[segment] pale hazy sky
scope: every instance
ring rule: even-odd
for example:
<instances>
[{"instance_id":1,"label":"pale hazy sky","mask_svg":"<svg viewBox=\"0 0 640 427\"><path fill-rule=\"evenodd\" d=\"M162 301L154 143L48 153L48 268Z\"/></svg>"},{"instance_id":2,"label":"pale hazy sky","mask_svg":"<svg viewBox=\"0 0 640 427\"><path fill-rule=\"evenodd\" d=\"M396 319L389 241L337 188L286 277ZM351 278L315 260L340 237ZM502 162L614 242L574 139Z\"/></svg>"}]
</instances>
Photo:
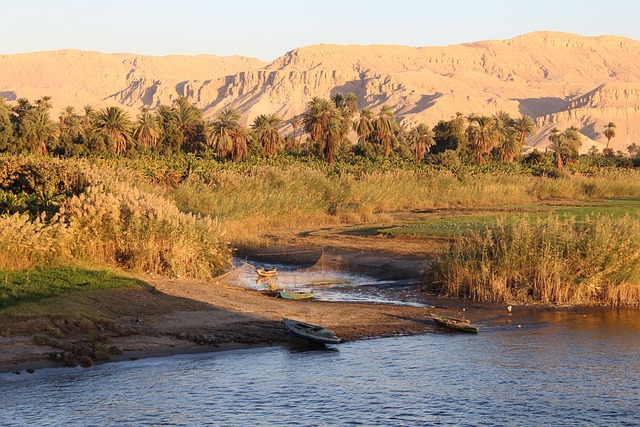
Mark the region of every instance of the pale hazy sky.
<instances>
[{"instance_id":1,"label":"pale hazy sky","mask_svg":"<svg viewBox=\"0 0 640 427\"><path fill-rule=\"evenodd\" d=\"M440 0L233 0L227 1L209 0L0 0L0 54L19 53L70 48L110 53L125 52L150 55L187 54L243 55L270 61L297 47L323 43L338 44L395 44L413 46L445 45L491 39L506 39L533 31L548 30L568 32L588 36L612 34L640 40L640 1L636 0Z\"/></svg>"}]
</instances>

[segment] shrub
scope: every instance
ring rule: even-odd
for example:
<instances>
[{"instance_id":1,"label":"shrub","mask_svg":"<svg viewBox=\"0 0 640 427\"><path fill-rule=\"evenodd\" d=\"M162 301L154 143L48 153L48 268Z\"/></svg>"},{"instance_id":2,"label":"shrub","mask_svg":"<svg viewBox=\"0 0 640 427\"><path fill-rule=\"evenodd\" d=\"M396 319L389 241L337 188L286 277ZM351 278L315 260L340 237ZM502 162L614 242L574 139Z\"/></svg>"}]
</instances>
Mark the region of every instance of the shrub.
<instances>
[{"instance_id":1,"label":"shrub","mask_svg":"<svg viewBox=\"0 0 640 427\"><path fill-rule=\"evenodd\" d=\"M174 203L163 197L140 190L121 178L131 178L126 174L115 174L108 168L97 167L78 160L59 161L48 159L37 160L18 157L0 159L0 184L5 190L4 200L21 197L25 194L36 194L36 201L12 210L5 205L4 214L0 216L0 269L20 269L82 261L101 264L105 263L153 273L204 278L224 271L230 257L230 250L223 240L218 222L210 217L180 212Z\"/></svg>"}]
</instances>

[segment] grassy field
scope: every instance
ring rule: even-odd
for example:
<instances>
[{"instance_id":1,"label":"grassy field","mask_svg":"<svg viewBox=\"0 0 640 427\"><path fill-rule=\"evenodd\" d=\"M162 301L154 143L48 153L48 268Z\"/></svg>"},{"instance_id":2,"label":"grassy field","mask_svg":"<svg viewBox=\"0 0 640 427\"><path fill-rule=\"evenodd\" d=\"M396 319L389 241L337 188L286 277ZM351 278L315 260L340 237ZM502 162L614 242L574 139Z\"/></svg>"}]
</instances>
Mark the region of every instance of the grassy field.
<instances>
[{"instance_id":1,"label":"grassy field","mask_svg":"<svg viewBox=\"0 0 640 427\"><path fill-rule=\"evenodd\" d=\"M105 270L94 270L70 268L54 268L50 269L31 269L19 271L0 271L0 310L20 304L37 302L52 297L68 295L73 293L94 290L123 288L140 286L140 282L132 278L120 276Z\"/></svg>"},{"instance_id":2,"label":"grassy field","mask_svg":"<svg viewBox=\"0 0 640 427\"><path fill-rule=\"evenodd\" d=\"M365 236L385 236L401 245L403 240L423 241L426 248L435 240L451 243L454 251L465 238L476 238L480 245L499 224L507 231L501 237L508 240L516 224L565 224L577 235L595 216L606 217L610 228L629 225L640 209L640 172L633 169L594 169L550 175L522 167L513 170L466 167L450 170L426 165L351 163L328 165L310 160L287 157L268 159L261 162L227 163L190 156L171 158L150 157L101 159L61 159L9 156L0 158L0 269L7 271L32 271L34 267L50 268L79 265L106 265L136 272L202 278L223 272L229 264L233 246L256 249L270 244L270 235L304 229L332 228ZM30 282L21 282L4 291L7 301L19 301L22 296L16 289L30 289ZM459 296L485 298L487 293L462 294L444 289L444 293ZM542 270L550 260L527 258ZM597 253L599 247L582 242ZM365 246L377 247L372 239ZM611 240L625 237L611 234ZM598 241L606 251L606 241ZM440 275L438 282L448 282ZM50 291L58 292L53 284Z\"/></svg>"},{"instance_id":3,"label":"grassy field","mask_svg":"<svg viewBox=\"0 0 640 427\"><path fill-rule=\"evenodd\" d=\"M596 215L601 215L620 220L626 216L637 217L640 213L640 198L614 198L583 201L577 203L573 201L562 201L538 203L521 206L502 206L480 209L467 209L445 210L441 212L434 212L431 218L394 226L386 226L380 229L378 233L392 237L411 236L423 236L444 237L467 236L474 232L479 232L496 223L496 219L501 217L504 222L508 224L525 213L531 222L552 216L556 216L562 220L574 220L581 223L587 218Z\"/></svg>"}]
</instances>

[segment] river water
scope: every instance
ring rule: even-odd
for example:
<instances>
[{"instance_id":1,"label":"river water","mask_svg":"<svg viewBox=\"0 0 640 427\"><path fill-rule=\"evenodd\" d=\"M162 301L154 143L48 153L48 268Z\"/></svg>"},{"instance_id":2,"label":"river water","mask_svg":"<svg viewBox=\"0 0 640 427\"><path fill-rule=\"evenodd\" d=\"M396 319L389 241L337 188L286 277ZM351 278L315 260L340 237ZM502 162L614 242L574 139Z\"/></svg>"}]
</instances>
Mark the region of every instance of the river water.
<instances>
[{"instance_id":1,"label":"river water","mask_svg":"<svg viewBox=\"0 0 640 427\"><path fill-rule=\"evenodd\" d=\"M296 349L277 347L169 357L106 364L85 368L62 368L0 375L0 426L424 426L433 425L466 426L640 426L640 310L530 311L516 307L512 313L488 316L477 336L434 329L432 333L351 342L319 349Z\"/></svg>"}]
</instances>

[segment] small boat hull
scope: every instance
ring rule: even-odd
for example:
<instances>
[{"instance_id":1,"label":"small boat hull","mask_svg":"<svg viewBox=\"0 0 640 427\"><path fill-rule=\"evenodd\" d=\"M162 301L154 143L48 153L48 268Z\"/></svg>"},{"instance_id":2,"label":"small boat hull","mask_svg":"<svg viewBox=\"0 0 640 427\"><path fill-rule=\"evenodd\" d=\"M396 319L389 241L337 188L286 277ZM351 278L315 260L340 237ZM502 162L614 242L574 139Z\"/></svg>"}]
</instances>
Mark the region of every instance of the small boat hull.
<instances>
[{"instance_id":1,"label":"small boat hull","mask_svg":"<svg viewBox=\"0 0 640 427\"><path fill-rule=\"evenodd\" d=\"M303 299L311 299L316 297L313 291L309 292L295 291L279 291L276 293L276 297L292 300Z\"/></svg>"},{"instance_id":2,"label":"small boat hull","mask_svg":"<svg viewBox=\"0 0 640 427\"><path fill-rule=\"evenodd\" d=\"M479 327L471 324L467 321L463 319L458 319L449 317L441 316L432 316L433 321L439 326L445 328L461 332L474 333L479 333Z\"/></svg>"},{"instance_id":3,"label":"small boat hull","mask_svg":"<svg viewBox=\"0 0 640 427\"><path fill-rule=\"evenodd\" d=\"M332 331L323 327L287 318L283 318L282 320L290 331L297 336L313 342L327 344L337 344L342 340Z\"/></svg>"},{"instance_id":4,"label":"small boat hull","mask_svg":"<svg viewBox=\"0 0 640 427\"><path fill-rule=\"evenodd\" d=\"M262 268L259 268L255 271L258 276L258 278L270 278L274 277L278 275L278 271L276 268L268 270L266 270Z\"/></svg>"}]
</instances>

